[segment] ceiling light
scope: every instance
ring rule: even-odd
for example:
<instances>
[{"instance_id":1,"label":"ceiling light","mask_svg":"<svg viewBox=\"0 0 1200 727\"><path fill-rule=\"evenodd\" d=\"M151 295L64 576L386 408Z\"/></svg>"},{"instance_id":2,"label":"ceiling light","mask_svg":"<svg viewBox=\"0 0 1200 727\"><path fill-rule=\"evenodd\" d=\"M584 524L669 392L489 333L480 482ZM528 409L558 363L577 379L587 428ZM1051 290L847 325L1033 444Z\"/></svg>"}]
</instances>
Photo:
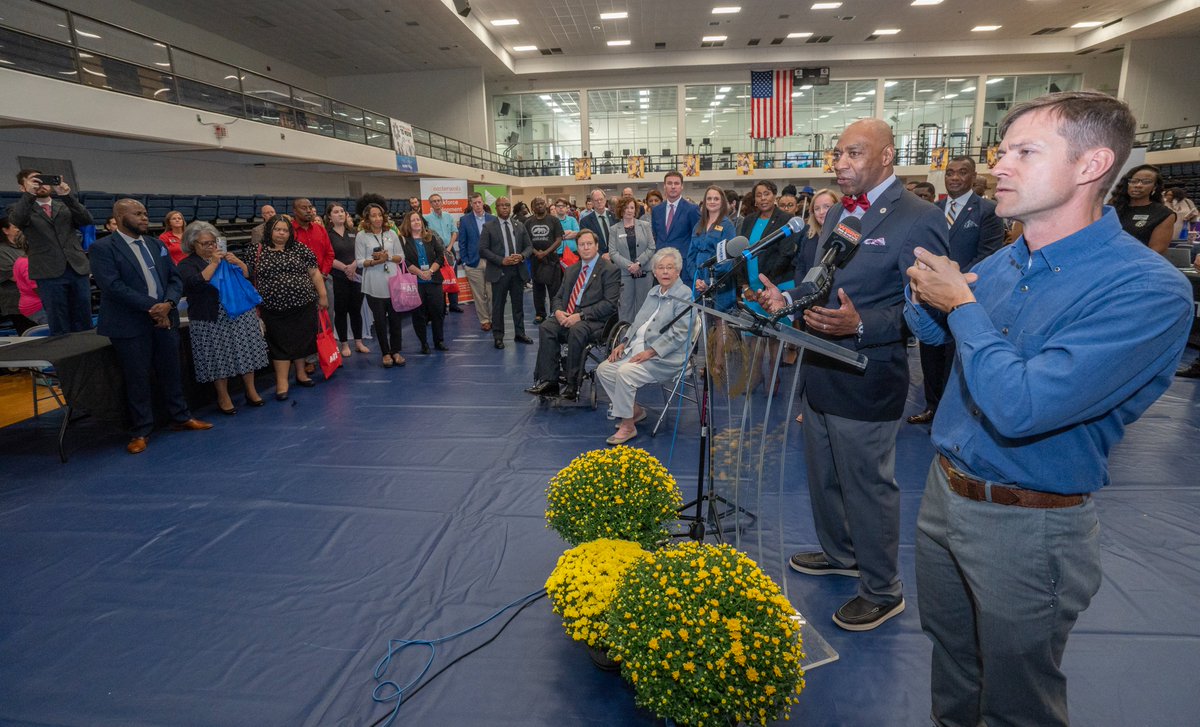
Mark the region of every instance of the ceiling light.
<instances>
[{"instance_id":1,"label":"ceiling light","mask_svg":"<svg viewBox=\"0 0 1200 727\"><path fill-rule=\"evenodd\" d=\"M917 93L931 93L935 90L933 89L918 89Z\"/></svg>"},{"instance_id":2,"label":"ceiling light","mask_svg":"<svg viewBox=\"0 0 1200 727\"><path fill-rule=\"evenodd\" d=\"M602 20L609 20L624 19L628 17L628 12L622 11L617 12L613 12L601 13L599 17Z\"/></svg>"},{"instance_id":3,"label":"ceiling light","mask_svg":"<svg viewBox=\"0 0 1200 727\"><path fill-rule=\"evenodd\" d=\"M550 101L545 104L549 107L556 107L559 105L558 104L552 101Z\"/></svg>"},{"instance_id":4,"label":"ceiling light","mask_svg":"<svg viewBox=\"0 0 1200 727\"><path fill-rule=\"evenodd\" d=\"M986 81L986 84L990 85L993 84L1004 81L1005 80L1002 76L1001 78L993 78Z\"/></svg>"},{"instance_id":5,"label":"ceiling light","mask_svg":"<svg viewBox=\"0 0 1200 727\"><path fill-rule=\"evenodd\" d=\"M538 97L543 100L548 101L552 100L552 96L548 94L543 94Z\"/></svg>"},{"instance_id":6,"label":"ceiling light","mask_svg":"<svg viewBox=\"0 0 1200 727\"><path fill-rule=\"evenodd\" d=\"M719 94L714 96L714 99L720 101L718 100L723 100L727 97L726 96L725 94Z\"/></svg>"},{"instance_id":7,"label":"ceiling light","mask_svg":"<svg viewBox=\"0 0 1200 727\"><path fill-rule=\"evenodd\" d=\"M728 92L732 90L730 86L723 86L718 89L718 92L723 94Z\"/></svg>"},{"instance_id":8,"label":"ceiling light","mask_svg":"<svg viewBox=\"0 0 1200 727\"><path fill-rule=\"evenodd\" d=\"M886 28L882 29L876 29L872 34L878 36L887 35L893 35L897 34L902 31L897 28Z\"/></svg>"},{"instance_id":9,"label":"ceiling light","mask_svg":"<svg viewBox=\"0 0 1200 727\"><path fill-rule=\"evenodd\" d=\"M949 78L948 81L953 82L963 82L967 79L963 78Z\"/></svg>"},{"instance_id":10,"label":"ceiling light","mask_svg":"<svg viewBox=\"0 0 1200 727\"><path fill-rule=\"evenodd\" d=\"M712 101L714 102L710 102L710 107L720 106L720 101Z\"/></svg>"},{"instance_id":11,"label":"ceiling light","mask_svg":"<svg viewBox=\"0 0 1200 727\"><path fill-rule=\"evenodd\" d=\"M685 97L685 101L688 101L697 100L698 97L693 96L691 97Z\"/></svg>"},{"instance_id":12,"label":"ceiling light","mask_svg":"<svg viewBox=\"0 0 1200 727\"><path fill-rule=\"evenodd\" d=\"M638 91L640 97L641 96L648 96L650 92L649 91L648 89L643 89Z\"/></svg>"},{"instance_id":13,"label":"ceiling light","mask_svg":"<svg viewBox=\"0 0 1200 727\"><path fill-rule=\"evenodd\" d=\"M564 110L561 108L556 108L558 107L550 109L555 113L564 113Z\"/></svg>"},{"instance_id":14,"label":"ceiling light","mask_svg":"<svg viewBox=\"0 0 1200 727\"><path fill-rule=\"evenodd\" d=\"M631 40L611 40L606 42L609 47L623 46L627 46L631 45Z\"/></svg>"},{"instance_id":15,"label":"ceiling light","mask_svg":"<svg viewBox=\"0 0 1200 727\"><path fill-rule=\"evenodd\" d=\"M951 99L955 98L959 95L957 94L946 94L941 98L946 99Z\"/></svg>"},{"instance_id":16,"label":"ceiling light","mask_svg":"<svg viewBox=\"0 0 1200 727\"><path fill-rule=\"evenodd\" d=\"M1083 22L1076 23L1069 27L1076 29L1082 29L1093 28L1101 26L1103 23L1099 21L1085 21Z\"/></svg>"},{"instance_id":17,"label":"ceiling light","mask_svg":"<svg viewBox=\"0 0 1200 727\"><path fill-rule=\"evenodd\" d=\"M842 7L842 2L816 2L811 7L812 10L817 10L836 9Z\"/></svg>"},{"instance_id":18,"label":"ceiling light","mask_svg":"<svg viewBox=\"0 0 1200 727\"><path fill-rule=\"evenodd\" d=\"M508 18L506 19L500 19L492 20L491 23L494 26L514 26L519 25L519 20L514 18Z\"/></svg>"},{"instance_id":19,"label":"ceiling light","mask_svg":"<svg viewBox=\"0 0 1200 727\"><path fill-rule=\"evenodd\" d=\"M76 34L84 37L98 39L102 37L100 35L77 29Z\"/></svg>"},{"instance_id":20,"label":"ceiling light","mask_svg":"<svg viewBox=\"0 0 1200 727\"><path fill-rule=\"evenodd\" d=\"M865 91L864 90L863 95L870 96L870 95L874 95L876 94L876 90L874 89L870 89L872 90Z\"/></svg>"},{"instance_id":21,"label":"ceiling light","mask_svg":"<svg viewBox=\"0 0 1200 727\"><path fill-rule=\"evenodd\" d=\"M801 85L800 88L802 90L808 90L812 88L813 88L812 84L804 84L806 85Z\"/></svg>"},{"instance_id":22,"label":"ceiling light","mask_svg":"<svg viewBox=\"0 0 1200 727\"><path fill-rule=\"evenodd\" d=\"M925 6L941 4L944 0L913 0L911 3L912 6Z\"/></svg>"},{"instance_id":23,"label":"ceiling light","mask_svg":"<svg viewBox=\"0 0 1200 727\"><path fill-rule=\"evenodd\" d=\"M520 52L535 51L539 48L535 45L522 45L520 46L514 46L513 48L514 52Z\"/></svg>"},{"instance_id":24,"label":"ceiling light","mask_svg":"<svg viewBox=\"0 0 1200 727\"><path fill-rule=\"evenodd\" d=\"M722 35L716 36L702 36L702 42L722 42L726 40L728 36Z\"/></svg>"},{"instance_id":25,"label":"ceiling light","mask_svg":"<svg viewBox=\"0 0 1200 727\"><path fill-rule=\"evenodd\" d=\"M794 98L799 97L803 95L801 91L796 91L792 93L792 97ZM740 96L739 96L738 98L745 98Z\"/></svg>"},{"instance_id":26,"label":"ceiling light","mask_svg":"<svg viewBox=\"0 0 1200 727\"><path fill-rule=\"evenodd\" d=\"M744 99L749 98L749 95L739 95L734 98L740 99ZM803 95L802 93L798 92L797 92L792 95Z\"/></svg>"},{"instance_id":27,"label":"ceiling light","mask_svg":"<svg viewBox=\"0 0 1200 727\"><path fill-rule=\"evenodd\" d=\"M968 87L963 87L961 90L962 93L977 91L976 86L970 86Z\"/></svg>"},{"instance_id":28,"label":"ceiling light","mask_svg":"<svg viewBox=\"0 0 1200 727\"><path fill-rule=\"evenodd\" d=\"M997 30L1001 28L1001 25L979 25L972 28L972 32L989 32Z\"/></svg>"},{"instance_id":29,"label":"ceiling light","mask_svg":"<svg viewBox=\"0 0 1200 727\"><path fill-rule=\"evenodd\" d=\"M740 12L741 8L740 6L722 6L712 8L712 14L732 14Z\"/></svg>"},{"instance_id":30,"label":"ceiling light","mask_svg":"<svg viewBox=\"0 0 1200 727\"><path fill-rule=\"evenodd\" d=\"M888 88L896 86L898 83L898 81L885 81L885 87Z\"/></svg>"},{"instance_id":31,"label":"ceiling light","mask_svg":"<svg viewBox=\"0 0 1200 727\"><path fill-rule=\"evenodd\" d=\"M811 32L795 32L787 34L787 38L807 38L812 36L814 34Z\"/></svg>"},{"instance_id":32,"label":"ceiling light","mask_svg":"<svg viewBox=\"0 0 1200 727\"><path fill-rule=\"evenodd\" d=\"M860 102L866 99L865 98L864 96L856 96L852 98L852 102Z\"/></svg>"}]
</instances>

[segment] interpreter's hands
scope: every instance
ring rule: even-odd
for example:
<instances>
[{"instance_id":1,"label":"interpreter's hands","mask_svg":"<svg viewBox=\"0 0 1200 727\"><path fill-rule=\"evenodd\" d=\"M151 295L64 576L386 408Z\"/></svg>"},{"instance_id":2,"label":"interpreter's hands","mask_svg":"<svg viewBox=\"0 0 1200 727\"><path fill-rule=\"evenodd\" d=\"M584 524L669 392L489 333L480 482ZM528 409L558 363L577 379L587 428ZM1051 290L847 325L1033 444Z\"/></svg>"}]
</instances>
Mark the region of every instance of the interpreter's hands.
<instances>
[{"instance_id":1,"label":"interpreter's hands","mask_svg":"<svg viewBox=\"0 0 1200 727\"><path fill-rule=\"evenodd\" d=\"M656 352L651 348L648 348L630 357L629 362L632 363L639 364L656 356Z\"/></svg>"},{"instance_id":2,"label":"interpreter's hands","mask_svg":"<svg viewBox=\"0 0 1200 727\"><path fill-rule=\"evenodd\" d=\"M976 301L969 285L979 280L975 273L962 273L958 264L945 256L938 256L921 247L917 247L914 251L916 258L914 264L906 270L910 280L910 289L914 302L927 304L944 312L948 312L959 305Z\"/></svg>"},{"instance_id":3,"label":"interpreter's hands","mask_svg":"<svg viewBox=\"0 0 1200 727\"><path fill-rule=\"evenodd\" d=\"M614 363L620 359L625 349L625 343L618 343L611 351L608 357L608 361Z\"/></svg>"},{"instance_id":4,"label":"interpreter's hands","mask_svg":"<svg viewBox=\"0 0 1200 727\"><path fill-rule=\"evenodd\" d=\"M764 284L764 288L755 294L753 290L747 290L742 293L746 299L757 303L770 313L778 312L787 306L787 300L770 279L764 274L759 273L759 280Z\"/></svg>"},{"instance_id":5,"label":"interpreter's hands","mask_svg":"<svg viewBox=\"0 0 1200 727\"><path fill-rule=\"evenodd\" d=\"M837 309L832 309L816 306L810 308L804 312L804 320L810 330L815 330L830 336L843 336L856 335L861 322L861 318L851 300L845 293L843 289L838 288L838 297L841 307Z\"/></svg>"}]
</instances>

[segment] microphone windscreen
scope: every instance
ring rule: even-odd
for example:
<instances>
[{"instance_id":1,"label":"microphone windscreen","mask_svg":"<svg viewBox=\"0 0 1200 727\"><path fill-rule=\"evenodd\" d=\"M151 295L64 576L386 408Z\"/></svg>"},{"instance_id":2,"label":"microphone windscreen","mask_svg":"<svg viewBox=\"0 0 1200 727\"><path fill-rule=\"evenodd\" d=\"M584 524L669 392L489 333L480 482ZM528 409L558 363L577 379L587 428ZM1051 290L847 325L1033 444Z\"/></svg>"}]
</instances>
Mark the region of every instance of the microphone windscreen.
<instances>
[{"instance_id":1,"label":"microphone windscreen","mask_svg":"<svg viewBox=\"0 0 1200 727\"><path fill-rule=\"evenodd\" d=\"M861 238L862 223L860 218L850 216L840 219L831 236L839 238L847 243L851 246L856 246Z\"/></svg>"},{"instance_id":2,"label":"microphone windscreen","mask_svg":"<svg viewBox=\"0 0 1200 727\"><path fill-rule=\"evenodd\" d=\"M740 256L749 246L748 238L742 236L737 236L725 243L726 256L732 258Z\"/></svg>"}]
</instances>

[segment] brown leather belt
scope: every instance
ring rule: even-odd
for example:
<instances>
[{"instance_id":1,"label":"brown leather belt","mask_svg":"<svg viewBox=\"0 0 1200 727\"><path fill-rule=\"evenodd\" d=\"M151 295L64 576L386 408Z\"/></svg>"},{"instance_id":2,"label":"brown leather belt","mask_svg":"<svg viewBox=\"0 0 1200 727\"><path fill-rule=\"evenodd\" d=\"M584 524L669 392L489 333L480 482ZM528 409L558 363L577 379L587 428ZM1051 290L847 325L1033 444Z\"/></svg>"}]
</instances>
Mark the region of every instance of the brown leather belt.
<instances>
[{"instance_id":1,"label":"brown leather belt","mask_svg":"<svg viewBox=\"0 0 1200 727\"><path fill-rule=\"evenodd\" d=\"M939 465L946 474L951 489L960 496L976 501L1027 508L1052 509L1072 507L1082 504L1088 499L1089 495L1085 494L1066 495L1026 489L990 483L971 476L955 468L944 455L938 454Z\"/></svg>"}]
</instances>

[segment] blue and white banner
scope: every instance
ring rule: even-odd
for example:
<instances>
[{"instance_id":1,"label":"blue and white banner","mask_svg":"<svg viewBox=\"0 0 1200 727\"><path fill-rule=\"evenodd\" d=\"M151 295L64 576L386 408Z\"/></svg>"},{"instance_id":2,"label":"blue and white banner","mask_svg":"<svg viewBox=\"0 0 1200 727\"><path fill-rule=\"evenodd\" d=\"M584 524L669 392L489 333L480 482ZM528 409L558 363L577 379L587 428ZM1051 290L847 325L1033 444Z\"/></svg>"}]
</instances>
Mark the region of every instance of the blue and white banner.
<instances>
[{"instance_id":1,"label":"blue and white banner","mask_svg":"<svg viewBox=\"0 0 1200 727\"><path fill-rule=\"evenodd\" d=\"M411 125L395 119L390 119L391 127L394 150L395 148L397 170L405 172L417 172L417 162L414 138Z\"/></svg>"}]
</instances>

